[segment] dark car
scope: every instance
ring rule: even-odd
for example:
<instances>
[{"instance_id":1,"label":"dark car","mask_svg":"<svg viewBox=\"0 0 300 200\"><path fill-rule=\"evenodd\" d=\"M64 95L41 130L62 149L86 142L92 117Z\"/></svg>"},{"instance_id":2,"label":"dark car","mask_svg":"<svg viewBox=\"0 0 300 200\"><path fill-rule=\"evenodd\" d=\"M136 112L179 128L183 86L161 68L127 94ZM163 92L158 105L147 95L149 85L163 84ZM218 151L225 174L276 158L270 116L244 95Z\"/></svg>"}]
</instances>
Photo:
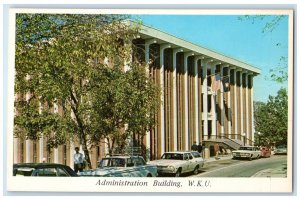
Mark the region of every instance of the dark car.
<instances>
[{"instance_id":1,"label":"dark car","mask_svg":"<svg viewBox=\"0 0 300 200\"><path fill-rule=\"evenodd\" d=\"M266 158L271 156L271 150L269 148L265 147L261 147L260 151L261 149L261 157L262 157Z\"/></svg>"},{"instance_id":2,"label":"dark car","mask_svg":"<svg viewBox=\"0 0 300 200\"><path fill-rule=\"evenodd\" d=\"M60 164L52 163L21 163L19 164L14 164L13 167L13 176L32 176L61 177L77 177L78 175L68 166Z\"/></svg>"}]
</instances>

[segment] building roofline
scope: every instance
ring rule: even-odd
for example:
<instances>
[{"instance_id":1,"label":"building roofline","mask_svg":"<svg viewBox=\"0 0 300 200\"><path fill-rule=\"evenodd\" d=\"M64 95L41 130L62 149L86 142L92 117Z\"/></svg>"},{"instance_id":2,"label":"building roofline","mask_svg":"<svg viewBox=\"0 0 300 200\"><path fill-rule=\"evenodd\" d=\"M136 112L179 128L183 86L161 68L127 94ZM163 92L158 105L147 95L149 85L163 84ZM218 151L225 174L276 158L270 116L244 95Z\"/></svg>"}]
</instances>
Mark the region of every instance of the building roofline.
<instances>
[{"instance_id":1,"label":"building roofline","mask_svg":"<svg viewBox=\"0 0 300 200\"><path fill-rule=\"evenodd\" d=\"M151 37L156 38L166 43L169 43L175 45L176 47L180 47L193 52L197 54L209 57L228 64L234 66L247 70L254 73L256 75L261 73L261 70L258 68L244 62L230 57L209 49L195 44L167 33L146 25L140 25L140 31L139 31L142 35ZM135 23L137 22L132 22Z\"/></svg>"}]
</instances>

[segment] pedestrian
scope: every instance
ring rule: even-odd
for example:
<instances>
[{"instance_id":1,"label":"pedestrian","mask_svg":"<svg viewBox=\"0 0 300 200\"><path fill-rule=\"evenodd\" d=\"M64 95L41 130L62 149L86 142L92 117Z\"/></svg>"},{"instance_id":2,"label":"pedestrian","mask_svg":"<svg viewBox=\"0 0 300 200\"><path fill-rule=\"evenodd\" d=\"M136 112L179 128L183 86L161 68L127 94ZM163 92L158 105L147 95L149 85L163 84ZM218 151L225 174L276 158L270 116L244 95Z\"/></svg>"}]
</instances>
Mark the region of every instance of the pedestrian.
<instances>
[{"instance_id":1,"label":"pedestrian","mask_svg":"<svg viewBox=\"0 0 300 200\"><path fill-rule=\"evenodd\" d=\"M198 152L201 154L202 150L202 146L200 142L197 147Z\"/></svg>"},{"instance_id":2,"label":"pedestrian","mask_svg":"<svg viewBox=\"0 0 300 200\"><path fill-rule=\"evenodd\" d=\"M217 160L221 159L217 156L219 155L220 148L218 143L215 143L214 145L215 159Z\"/></svg>"},{"instance_id":3,"label":"pedestrian","mask_svg":"<svg viewBox=\"0 0 300 200\"><path fill-rule=\"evenodd\" d=\"M83 154L79 152L79 147L75 147L75 154L73 155L74 165L74 169L75 173L82 172L84 167L84 158Z\"/></svg>"},{"instance_id":4,"label":"pedestrian","mask_svg":"<svg viewBox=\"0 0 300 200\"><path fill-rule=\"evenodd\" d=\"M191 148L192 151L198 151L198 148L195 141L194 142Z\"/></svg>"}]
</instances>

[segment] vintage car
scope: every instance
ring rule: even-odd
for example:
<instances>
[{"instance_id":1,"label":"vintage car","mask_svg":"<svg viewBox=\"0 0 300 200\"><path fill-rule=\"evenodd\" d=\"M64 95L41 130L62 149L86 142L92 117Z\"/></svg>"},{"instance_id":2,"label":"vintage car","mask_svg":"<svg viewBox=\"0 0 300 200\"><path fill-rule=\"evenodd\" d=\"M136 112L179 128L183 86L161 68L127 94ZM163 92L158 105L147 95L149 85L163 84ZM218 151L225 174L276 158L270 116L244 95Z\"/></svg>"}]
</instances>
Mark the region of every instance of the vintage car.
<instances>
[{"instance_id":1,"label":"vintage car","mask_svg":"<svg viewBox=\"0 0 300 200\"><path fill-rule=\"evenodd\" d=\"M287 145L279 145L275 147L274 153L275 155L278 154L287 154Z\"/></svg>"},{"instance_id":2,"label":"vintage car","mask_svg":"<svg viewBox=\"0 0 300 200\"><path fill-rule=\"evenodd\" d=\"M60 164L52 163L20 163L18 164L14 164L13 167L13 176L33 176L52 177L78 177L78 175L68 166Z\"/></svg>"},{"instance_id":3,"label":"vintage car","mask_svg":"<svg viewBox=\"0 0 300 200\"><path fill-rule=\"evenodd\" d=\"M247 159L251 161L252 159L256 159L260 158L261 152L259 148L254 146L243 146L239 148L239 150L232 151L232 153L233 159L237 159L239 158L243 159Z\"/></svg>"},{"instance_id":4,"label":"vintage car","mask_svg":"<svg viewBox=\"0 0 300 200\"><path fill-rule=\"evenodd\" d=\"M80 176L92 176L115 177L156 177L157 175L157 167L154 165L149 165L147 164L142 156L119 155L111 155L113 156L106 157L102 159L99 163L97 168L92 170L85 170L82 172L80 172Z\"/></svg>"},{"instance_id":5,"label":"vintage car","mask_svg":"<svg viewBox=\"0 0 300 200\"><path fill-rule=\"evenodd\" d=\"M151 161L150 163L156 165L157 165L158 173L160 175L172 175L176 177L179 177L184 173L192 172L197 175L200 169L204 165L204 161L200 154L198 152L194 151L187 151L189 152L183 151L179 151L177 152L165 152L162 156L160 160Z\"/></svg>"},{"instance_id":6,"label":"vintage car","mask_svg":"<svg viewBox=\"0 0 300 200\"><path fill-rule=\"evenodd\" d=\"M271 150L269 148L265 147L262 147L260 148L261 154L260 156L266 158L270 157L271 155Z\"/></svg>"}]
</instances>

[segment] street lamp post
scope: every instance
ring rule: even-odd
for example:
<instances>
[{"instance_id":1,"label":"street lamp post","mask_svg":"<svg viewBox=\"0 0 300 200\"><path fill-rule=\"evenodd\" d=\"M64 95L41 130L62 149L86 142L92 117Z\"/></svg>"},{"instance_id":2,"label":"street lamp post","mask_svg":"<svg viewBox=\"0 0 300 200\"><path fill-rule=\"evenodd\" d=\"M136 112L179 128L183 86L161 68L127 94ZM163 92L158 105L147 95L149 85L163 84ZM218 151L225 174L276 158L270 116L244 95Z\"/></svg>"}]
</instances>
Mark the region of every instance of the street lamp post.
<instances>
[{"instance_id":1,"label":"street lamp post","mask_svg":"<svg viewBox=\"0 0 300 200\"><path fill-rule=\"evenodd\" d=\"M245 147L245 135L247 134L243 133L241 134L243 138L243 141Z\"/></svg>"}]
</instances>

